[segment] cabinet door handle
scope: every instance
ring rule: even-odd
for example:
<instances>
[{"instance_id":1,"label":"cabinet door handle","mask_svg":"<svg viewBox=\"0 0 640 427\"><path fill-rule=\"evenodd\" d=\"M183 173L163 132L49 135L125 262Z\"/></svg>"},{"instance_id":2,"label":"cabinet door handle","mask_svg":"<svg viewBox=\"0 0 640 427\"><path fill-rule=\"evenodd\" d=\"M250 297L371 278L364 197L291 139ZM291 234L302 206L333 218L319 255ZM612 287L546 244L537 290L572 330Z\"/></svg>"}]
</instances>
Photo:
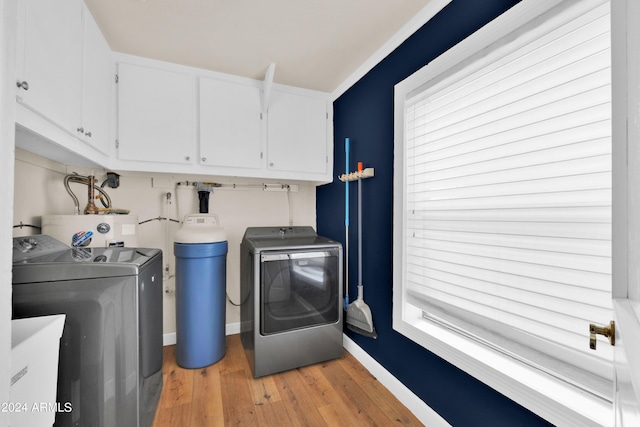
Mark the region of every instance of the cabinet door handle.
<instances>
[{"instance_id":1,"label":"cabinet door handle","mask_svg":"<svg viewBox=\"0 0 640 427\"><path fill-rule=\"evenodd\" d=\"M89 132L85 132L85 135L89 137L93 136L92 135L91 131L87 131Z\"/></svg>"},{"instance_id":2,"label":"cabinet door handle","mask_svg":"<svg viewBox=\"0 0 640 427\"><path fill-rule=\"evenodd\" d=\"M18 88L24 89L25 91L29 89L29 85L27 81L20 81L16 83Z\"/></svg>"},{"instance_id":3,"label":"cabinet door handle","mask_svg":"<svg viewBox=\"0 0 640 427\"><path fill-rule=\"evenodd\" d=\"M190 156L187 156L185 157L186 161L190 161Z\"/></svg>"},{"instance_id":4,"label":"cabinet door handle","mask_svg":"<svg viewBox=\"0 0 640 427\"><path fill-rule=\"evenodd\" d=\"M78 132L83 133L84 133L84 128L82 127L78 127L77 130Z\"/></svg>"},{"instance_id":5,"label":"cabinet door handle","mask_svg":"<svg viewBox=\"0 0 640 427\"><path fill-rule=\"evenodd\" d=\"M206 157L202 157L202 159L201 159L203 163L206 163L207 159Z\"/></svg>"}]
</instances>

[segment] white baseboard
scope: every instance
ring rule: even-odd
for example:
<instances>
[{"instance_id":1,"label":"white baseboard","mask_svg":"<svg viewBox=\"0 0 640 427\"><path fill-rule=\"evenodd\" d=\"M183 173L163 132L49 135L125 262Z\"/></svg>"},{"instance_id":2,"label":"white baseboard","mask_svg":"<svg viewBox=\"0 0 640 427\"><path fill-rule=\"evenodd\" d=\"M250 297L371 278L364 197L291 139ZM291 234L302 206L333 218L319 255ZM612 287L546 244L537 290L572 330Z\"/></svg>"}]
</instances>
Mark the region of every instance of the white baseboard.
<instances>
[{"instance_id":1,"label":"white baseboard","mask_svg":"<svg viewBox=\"0 0 640 427\"><path fill-rule=\"evenodd\" d=\"M226 335L232 335L240 333L240 322L226 324L225 331ZM163 346L174 345L176 344L176 332L167 333L163 334Z\"/></svg>"},{"instance_id":2,"label":"white baseboard","mask_svg":"<svg viewBox=\"0 0 640 427\"><path fill-rule=\"evenodd\" d=\"M175 345L176 343L176 332L170 332L172 333L167 333L163 334L163 346Z\"/></svg>"},{"instance_id":3,"label":"white baseboard","mask_svg":"<svg viewBox=\"0 0 640 427\"><path fill-rule=\"evenodd\" d=\"M347 335L343 335L343 347L350 353L384 386L426 426L433 427L452 427L443 418L396 378L387 370L352 340Z\"/></svg>"},{"instance_id":4,"label":"white baseboard","mask_svg":"<svg viewBox=\"0 0 640 427\"><path fill-rule=\"evenodd\" d=\"M238 322L234 323L226 324L226 335L231 335L238 334L241 332L240 327L240 322Z\"/></svg>"}]
</instances>

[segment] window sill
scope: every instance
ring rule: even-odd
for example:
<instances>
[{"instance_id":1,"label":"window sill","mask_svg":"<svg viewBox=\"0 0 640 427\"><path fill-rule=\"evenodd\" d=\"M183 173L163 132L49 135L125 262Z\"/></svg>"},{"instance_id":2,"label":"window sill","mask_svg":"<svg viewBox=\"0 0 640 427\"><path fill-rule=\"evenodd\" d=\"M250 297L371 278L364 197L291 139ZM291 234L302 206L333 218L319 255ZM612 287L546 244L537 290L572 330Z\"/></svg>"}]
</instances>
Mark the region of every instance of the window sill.
<instances>
[{"instance_id":1,"label":"window sill","mask_svg":"<svg viewBox=\"0 0 640 427\"><path fill-rule=\"evenodd\" d=\"M440 357L478 379L519 404L557 426L573 426L577 427L596 426L613 426L613 407L612 402L595 396L538 370L515 360L497 351L481 345L437 324L418 318L407 321L395 318L393 328Z\"/></svg>"}]
</instances>

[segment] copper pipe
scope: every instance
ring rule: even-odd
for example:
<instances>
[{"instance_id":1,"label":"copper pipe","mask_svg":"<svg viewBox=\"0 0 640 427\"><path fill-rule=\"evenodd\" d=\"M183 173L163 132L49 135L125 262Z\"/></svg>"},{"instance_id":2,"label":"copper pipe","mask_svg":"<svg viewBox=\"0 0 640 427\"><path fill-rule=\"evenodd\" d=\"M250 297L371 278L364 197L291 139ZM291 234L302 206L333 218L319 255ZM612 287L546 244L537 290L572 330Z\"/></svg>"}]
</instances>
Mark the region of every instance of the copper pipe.
<instances>
[{"instance_id":1,"label":"copper pipe","mask_svg":"<svg viewBox=\"0 0 640 427\"><path fill-rule=\"evenodd\" d=\"M88 202L84 210L84 214L98 214L99 211L94 202L95 196L94 188L95 184L95 177L92 175L88 176L89 181L88 186Z\"/></svg>"}]
</instances>

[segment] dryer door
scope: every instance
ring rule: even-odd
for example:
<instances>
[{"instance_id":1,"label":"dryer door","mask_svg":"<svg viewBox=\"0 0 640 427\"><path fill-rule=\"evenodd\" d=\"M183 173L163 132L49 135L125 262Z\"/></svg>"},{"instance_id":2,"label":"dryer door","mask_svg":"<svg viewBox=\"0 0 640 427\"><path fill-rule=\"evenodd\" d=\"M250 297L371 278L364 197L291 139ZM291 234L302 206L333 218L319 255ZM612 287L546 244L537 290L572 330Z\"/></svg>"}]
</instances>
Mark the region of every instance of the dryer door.
<instances>
[{"instance_id":1,"label":"dryer door","mask_svg":"<svg viewBox=\"0 0 640 427\"><path fill-rule=\"evenodd\" d=\"M261 256L260 314L261 320L260 332L262 336L296 329L337 322L339 318L340 302L340 282L339 277L340 253L337 248L323 248L315 250L279 252L264 252Z\"/></svg>"}]
</instances>

